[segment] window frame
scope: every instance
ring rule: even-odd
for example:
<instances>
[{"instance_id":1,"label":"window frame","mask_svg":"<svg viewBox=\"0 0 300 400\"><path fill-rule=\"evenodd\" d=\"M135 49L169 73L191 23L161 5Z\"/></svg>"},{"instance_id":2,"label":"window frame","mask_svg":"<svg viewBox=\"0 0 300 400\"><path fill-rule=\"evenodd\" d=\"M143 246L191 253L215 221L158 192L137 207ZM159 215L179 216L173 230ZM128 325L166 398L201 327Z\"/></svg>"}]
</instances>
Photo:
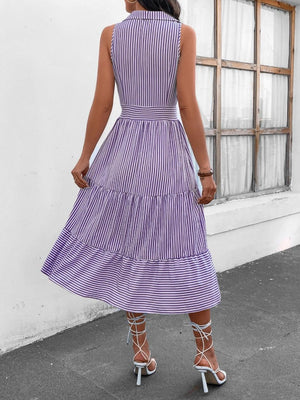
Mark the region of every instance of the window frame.
<instances>
[{"instance_id":1,"label":"window frame","mask_svg":"<svg viewBox=\"0 0 300 400\"><path fill-rule=\"evenodd\" d=\"M209 206L222 203L228 200L246 198L272 193L280 192L290 190L292 170L292 124L293 102L294 58L295 26L295 6L275 0L251 0L254 4L254 16L255 20L254 39L254 63L249 63L237 61L231 61L222 59L221 48L222 50L221 12L222 0L214 0L214 51L215 57L208 57L196 56L196 65L207 66L214 67L214 83L213 92L214 106L213 115L215 128L205 128L205 133L207 137L213 137L215 141L213 165L215 173L214 174L217 187L216 198L207 205ZM222 68L232 68L254 72L253 105L253 119L255 128L221 129L221 72ZM254 137L253 172L252 185L253 191L246 193L221 197L221 137L228 135L250 135ZM262 4L287 11L289 12L289 55L288 68L276 67L260 64L260 50L261 8ZM259 109L260 83L260 73L266 73L281 74L288 77L287 127L283 128L260 128L259 123L260 116ZM284 134L288 135L286 142L286 155L285 186L261 190L258 189L258 157L260 134Z\"/></svg>"}]
</instances>

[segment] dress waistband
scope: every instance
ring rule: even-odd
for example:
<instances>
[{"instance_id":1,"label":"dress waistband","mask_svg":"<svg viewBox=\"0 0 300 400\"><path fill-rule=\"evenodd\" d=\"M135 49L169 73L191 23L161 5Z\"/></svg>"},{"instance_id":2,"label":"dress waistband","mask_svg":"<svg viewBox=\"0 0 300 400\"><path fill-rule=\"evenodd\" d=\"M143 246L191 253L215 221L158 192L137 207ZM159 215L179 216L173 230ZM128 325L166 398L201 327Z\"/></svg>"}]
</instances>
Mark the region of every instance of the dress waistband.
<instances>
[{"instance_id":1,"label":"dress waistband","mask_svg":"<svg viewBox=\"0 0 300 400\"><path fill-rule=\"evenodd\" d=\"M138 119L153 120L174 120L178 119L176 106L151 106L129 105L123 104L121 113L120 118Z\"/></svg>"}]
</instances>

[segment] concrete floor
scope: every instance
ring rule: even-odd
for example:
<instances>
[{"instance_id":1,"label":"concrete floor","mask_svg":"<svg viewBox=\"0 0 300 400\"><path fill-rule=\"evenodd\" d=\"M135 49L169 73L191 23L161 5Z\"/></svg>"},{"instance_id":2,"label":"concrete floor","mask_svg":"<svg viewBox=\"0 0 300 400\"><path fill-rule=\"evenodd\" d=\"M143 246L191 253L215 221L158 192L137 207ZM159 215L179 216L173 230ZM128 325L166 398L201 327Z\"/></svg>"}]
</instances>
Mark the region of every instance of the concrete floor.
<instances>
[{"instance_id":1,"label":"concrete floor","mask_svg":"<svg viewBox=\"0 0 300 400\"><path fill-rule=\"evenodd\" d=\"M142 378L142 386L136 386L136 376L133 372L131 337L130 344L126 345L128 326L124 311L117 312L5 354L0 357L0 400L82 400L141 399L145 400L198 399L203 397L226 400L300 400L300 394L300 245L287 250L218 274L222 297L221 303L211 311L214 345L220 368L226 370L228 379L223 386L209 385L209 393L203 393L200 375L192 366L196 351L192 329L185 324L189 320L187 315L169 315L147 314L147 333L152 352L158 363L156 374Z\"/></svg>"}]
</instances>

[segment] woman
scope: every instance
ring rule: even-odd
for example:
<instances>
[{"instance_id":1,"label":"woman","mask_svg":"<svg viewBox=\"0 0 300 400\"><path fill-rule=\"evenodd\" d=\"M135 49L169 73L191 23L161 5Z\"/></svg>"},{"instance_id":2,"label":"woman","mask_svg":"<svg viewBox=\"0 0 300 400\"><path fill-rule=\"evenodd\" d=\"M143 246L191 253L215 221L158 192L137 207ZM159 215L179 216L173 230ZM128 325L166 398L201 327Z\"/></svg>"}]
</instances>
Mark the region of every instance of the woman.
<instances>
[{"instance_id":1,"label":"woman","mask_svg":"<svg viewBox=\"0 0 300 400\"><path fill-rule=\"evenodd\" d=\"M137 375L137 385L141 384L141 375L150 375L156 371L157 363L151 354L146 336L145 313L175 314L188 313L198 351L193 365L201 372L204 391L208 391L206 383L221 384L226 381L226 372L219 369L212 343L210 309L222 301L215 270L207 244L203 205L213 200L216 189L206 147L204 130L195 94L195 79L196 37L193 29L179 21L180 6L177 0L124 0L129 17L119 23L103 28L100 41L98 72L93 104L90 111L82 153L72 172L74 179L80 190L67 222L41 269L52 281L81 296L98 299L126 311L133 342L134 358L134 371ZM115 81L118 89L122 111L90 166L89 160L112 111ZM197 185L189 143L200 168L198 173L201 179L202 194ZM183 124L177 117L177 100Z\"/></svg>"}]
</instances>

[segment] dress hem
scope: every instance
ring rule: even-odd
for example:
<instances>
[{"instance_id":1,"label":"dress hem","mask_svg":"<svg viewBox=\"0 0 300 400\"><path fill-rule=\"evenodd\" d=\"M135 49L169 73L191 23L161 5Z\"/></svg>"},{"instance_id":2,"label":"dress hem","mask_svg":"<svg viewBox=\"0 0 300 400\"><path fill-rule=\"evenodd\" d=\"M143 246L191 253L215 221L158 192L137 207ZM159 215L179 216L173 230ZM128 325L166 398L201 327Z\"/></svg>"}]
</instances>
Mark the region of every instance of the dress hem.
<instances>
[{"instance_id":1,"label":"dress hem","mask_svg":"<svg viewBox=\"0 0 300 400\"><path fill-rule=\"evenodd\" d=\"M133 310L129 308L124 305L118 304L114 301L104 296L100 296L94 297L86 295L75 289L58 281L45 271L41 270L42 273L48 277L48 279L57 285L66 290L81 297L101 301L120 310L132 312L137 313L158 314L163 315L174 315L192 313L206 310L215 307L222 302L220 296L218 301L213 302L204 308L199 307L191 308L184 310L170 311L172 310L165 311L163 312L153 308L151 309L143 307L144 308L138 308L138 307Z\"/></svg>"},{"instance_id":2,"label":"dress hem","mask_svg":"<svg viewBox=\"0 0 300 400\"><path fill-rule=\"evenodd\" d=\"M220 302L221 295L216 274L210 252L208 249L203 253L190 257L175 258L159 260L141 260L125 257L117 253L89 246L79 241L64 228L61 234L44 263L41 271L57 284L81 296L104 301L118 308L135 312L142 312L174 314L179 313L196 312L213 307Z\"/></svg>"}]
</instances>

